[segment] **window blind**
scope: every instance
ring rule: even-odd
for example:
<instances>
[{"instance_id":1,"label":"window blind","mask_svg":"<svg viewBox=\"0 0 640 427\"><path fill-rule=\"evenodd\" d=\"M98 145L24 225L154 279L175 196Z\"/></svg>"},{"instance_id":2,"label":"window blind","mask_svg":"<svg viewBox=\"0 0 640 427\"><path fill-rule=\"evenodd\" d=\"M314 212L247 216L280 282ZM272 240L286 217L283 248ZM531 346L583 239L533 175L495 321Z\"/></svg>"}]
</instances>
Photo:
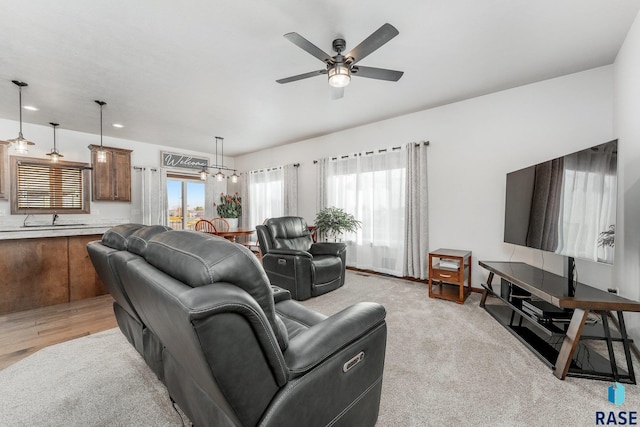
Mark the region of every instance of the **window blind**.
<instances>
[{"instance_id":1,"label":"window blind","mask_svg":"<svg viewBox=\"0 0 640 427\"><path fill-rule=\"evenodd\" d=\"M50 209L83 210L83 170L77 167L60 165L19 162L17 166L17 203L18 209Z\"/></svg>"}]
</instances>

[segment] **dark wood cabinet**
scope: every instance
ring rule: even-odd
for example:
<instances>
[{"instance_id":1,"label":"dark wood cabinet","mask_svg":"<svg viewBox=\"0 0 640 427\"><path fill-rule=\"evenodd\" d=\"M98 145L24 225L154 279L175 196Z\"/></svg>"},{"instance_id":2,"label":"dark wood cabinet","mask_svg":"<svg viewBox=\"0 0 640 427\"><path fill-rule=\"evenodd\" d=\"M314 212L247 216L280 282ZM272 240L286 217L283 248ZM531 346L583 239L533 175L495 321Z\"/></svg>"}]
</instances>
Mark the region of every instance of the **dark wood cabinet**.
<instances>
[{"instance_id":1,"label":"dark wood cabinet","mask_svg":"<svg viewBox=\"0 0 640 427\"><path fill-rule=\"evenodd\" d=\"M131 202L131 150L109 147L102 147L106 154L106 162L100 164L97 160L98 151L101 147L97 145L90 145L89 147L92 153L92 201L110 201Z\"/></svg>"},{"instance_id":2,"label":"dark wood cabinet","mask_svg":"<svg viewBox=\"0 0 640 427\"><path fill-rule=\"evenodd\" d=\"M84 299L102 295L107 293L92 264L86 248L88 242L101 239L102 235L81 235L77 236L69 236L7 240L0 240L0 279L0 315Z\"/></svg>"}]
</instances>

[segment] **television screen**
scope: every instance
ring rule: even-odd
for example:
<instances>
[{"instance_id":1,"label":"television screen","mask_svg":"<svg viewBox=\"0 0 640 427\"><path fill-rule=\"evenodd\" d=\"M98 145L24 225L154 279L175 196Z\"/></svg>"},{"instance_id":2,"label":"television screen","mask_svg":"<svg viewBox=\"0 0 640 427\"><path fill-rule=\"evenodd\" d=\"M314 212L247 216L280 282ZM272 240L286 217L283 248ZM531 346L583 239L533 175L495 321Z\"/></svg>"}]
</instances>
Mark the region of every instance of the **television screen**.
<instances>
[{"instance_id":1,"label":"television screen","mask_svg":"<svg viewBox=\"0 0 640 427\"><path fill-rule=\"evenodd\" d=\"M504 237L505 242L552 252L569 257L586 259L598 262L613 264L616 217L617 183L617 140L608 142L516 171L507 174Z\"/></svg>"}]
</instances>

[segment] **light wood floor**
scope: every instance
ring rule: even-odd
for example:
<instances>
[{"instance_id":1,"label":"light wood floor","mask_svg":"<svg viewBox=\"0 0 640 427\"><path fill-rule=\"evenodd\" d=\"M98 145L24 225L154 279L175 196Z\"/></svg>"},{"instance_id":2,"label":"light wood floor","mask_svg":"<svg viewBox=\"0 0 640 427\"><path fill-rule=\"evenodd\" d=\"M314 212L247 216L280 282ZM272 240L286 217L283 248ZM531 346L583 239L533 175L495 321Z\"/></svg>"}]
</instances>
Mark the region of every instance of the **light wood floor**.
<instances>
[{"instance_id":1,"label":"light wood floor","mask_svg":"<svg viewBox=\"0 0 640 427\"><path fill-rule=\"evenodd\" d=\"M5 368L45 347L55 344L117 327L116 320L112 309L113 299L109 294L98 297L36 309L9 314L0 316L0 370Z\"/></svg>"}]
</instances>

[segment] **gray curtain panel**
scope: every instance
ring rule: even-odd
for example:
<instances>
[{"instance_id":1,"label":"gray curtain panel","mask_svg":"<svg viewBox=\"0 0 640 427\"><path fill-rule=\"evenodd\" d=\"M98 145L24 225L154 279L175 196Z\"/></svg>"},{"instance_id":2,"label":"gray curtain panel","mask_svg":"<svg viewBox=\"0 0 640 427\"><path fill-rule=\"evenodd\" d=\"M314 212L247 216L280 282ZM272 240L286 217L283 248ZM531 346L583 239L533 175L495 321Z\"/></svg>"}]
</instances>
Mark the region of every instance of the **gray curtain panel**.
<instances>
[{"instance_id":1,"label":"gray curtain panel","mask_svg":"<svg viewBox=\"0 0 640 427\"><path fill-rule=\"evenodd\" d=\"M242 199L242 213L240 222L241 226L246 228L255 226L255 224L250 224L250 220L251 216L249 198L249 173L242 173L239 178L240 190L239 192Z\"/></svg>"},{"instance_id":2,"label":"gray curtain panel","mask_svg":"<svg viewBox=\"0 0 640 427\"><path fill-rule=\"evenodd\" d=\"M540 164L535 167L535 176L532 202L527 239L527 246L553 252L558 248L558 230L560 218L563 173L564 173L563 159L560 158Z\"/></svg>"},{"instance_id":3,"label":"gray curtain panel","mask_svg":"<svg viewBox=\"0 0 640 427\"><path fill-rule=\"evenodd\" d=\"M428 221L428 196L427 173L427 144L423 143L418 144L410 143L407 147L406 199L405 220L405 253L403 271L403 275L424 280L428 275L428 260L429 244Z\"/></svg>"},{"instance_id":4,"label":"gray curtain panel","mask_svg":"<svg viewBox=\"0 0 640 427\"><path fill-rule=\"evenodd\" d=\"M283 166L284 178L284 191L283 198L284 206L283 208L284 216L298 216L298 167L292 164Z\"/></svg>"},{"instance_id":5,"label":"gray curtain panel","mask_svg":"<svg viewBox=\"0 0 640 427\"><path fill-rule=\"evenodd\" d=\"M327 191L326 187L327 175L327 168L329 160L328 158L324 158L316 161L316 212L318 212L326 207L327 207Z\"/></svg>"}]
</instances>

